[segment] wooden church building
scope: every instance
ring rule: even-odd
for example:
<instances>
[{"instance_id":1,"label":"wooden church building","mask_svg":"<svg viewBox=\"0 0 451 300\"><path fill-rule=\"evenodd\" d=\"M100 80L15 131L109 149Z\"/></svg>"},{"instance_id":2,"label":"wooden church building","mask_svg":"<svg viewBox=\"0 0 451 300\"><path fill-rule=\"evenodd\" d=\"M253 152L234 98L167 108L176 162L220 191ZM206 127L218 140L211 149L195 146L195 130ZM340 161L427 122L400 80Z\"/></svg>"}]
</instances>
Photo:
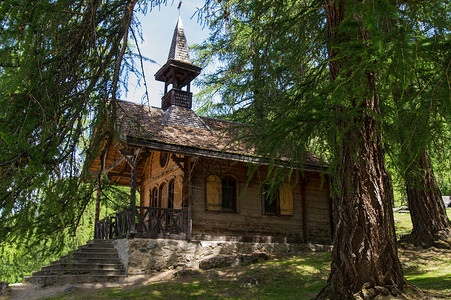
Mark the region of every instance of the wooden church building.
<instances>
[{"instance_id":1,"label":"wooden church building","mask_svg":"<svg viewBox=\"0 0 451 300\"><path fill-rule=\"evenodd\" d=\"M277 192L267 193L262 182L266 175L265 165L260 166L256 172L249 172L250 164L258 159L247 146L232 137L229 129L238 125L234 122L198 116L192 109L191 82L202 70L190 62L186 39L180 18L175 29L168 60L155 75L156 80L164 82L164 93L160 108L118 100L117 121L116 126L119 136L105 152L105 156L97 159L89 166L92 174L105 173L110 181L131 188L130 207L109 218L96 222L96 238L145 237L151 238L162 237L192 240L224 240L250 242L330 243L332 239L332 204L329 195L328 180L316 156L310 155L303 166L302 174L297 180L293 179L280 186ZM140 204L135 203L135 190L139 193Z\"/></svg>"}]
</instances>

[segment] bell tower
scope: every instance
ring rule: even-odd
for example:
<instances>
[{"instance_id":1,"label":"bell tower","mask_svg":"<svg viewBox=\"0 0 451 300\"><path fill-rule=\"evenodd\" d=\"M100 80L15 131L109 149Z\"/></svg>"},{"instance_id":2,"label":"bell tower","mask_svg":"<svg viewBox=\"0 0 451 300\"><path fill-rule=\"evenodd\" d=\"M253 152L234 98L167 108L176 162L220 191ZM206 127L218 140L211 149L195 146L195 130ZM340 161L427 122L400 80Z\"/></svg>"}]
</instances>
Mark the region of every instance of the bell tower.
<instances>
[{"instance_id":1,"label":"bell tower","mask_svg":"<svg viewBox=\"0 0 451 300\"><path fill-rule=\"evenodd\" d=\"M174 33L169 53L168 60L157 72L155 75L155 79L165 83L164 94L161 105L162 109L165 110L174 105L191 109L192 105L192 94L190 91L190 82L199 75L201 70L203 69L191 63L189 56L187 43L181 18L179 17ZM171 84L171 88L169 91L168 88ZM184 91L183 88L187 88Z\"/></svg>"}]
</instances>

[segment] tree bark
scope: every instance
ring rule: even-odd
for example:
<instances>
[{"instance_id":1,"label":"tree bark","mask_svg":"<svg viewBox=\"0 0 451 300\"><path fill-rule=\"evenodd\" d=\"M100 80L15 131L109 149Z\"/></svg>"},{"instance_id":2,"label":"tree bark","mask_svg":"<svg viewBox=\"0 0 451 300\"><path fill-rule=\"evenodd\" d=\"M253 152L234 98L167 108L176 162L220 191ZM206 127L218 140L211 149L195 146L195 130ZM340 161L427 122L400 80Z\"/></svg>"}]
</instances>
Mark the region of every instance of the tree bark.
<instances>
[{"instance_id":1,"label":"tree bark","mask_svg":"<svg viewBox=\"0 0 451 300\"><path fill-rule=\"evenodd\" d=\"M391 293L394 297L401 293L406 283L398 256L391 201L393 196L390 178L385 166L385 156L381 133L379 99L375 91L376 79L373 72L366 71L366 79L360 81L366 92L364 99L353 99L351 94L350 105L337 107L337 113L349 112L357 109L363 113L353 119L340 121L338 125L340 131L345 134L340 140L338 152L338 172L336 206L338 219L335 229L332 256L331 270L326 287L318 294L317 299L353 299L357 296L364 298L373 298L378 294ZM325 6L329 41L328 48L330 76L332 82L341 74L348 61L339 58L339 48L330 46L351 38L367 39L362 28L360 36L354 37L337 33L337 28L344 19L345 13L345 1L326 0Z\"/></svg>"},{"instance_id":2,"label":"tree bark","mask_svg":"<svg viewBox=\"0 0 451 300\"><path fill-rule=\"evenodd\" d=\"M406 236L400 238L400 243L411 243L417 246L426 247L436 246L442 248L451 248L451 239L450 235L451 227L451 223L447 216L441 193L436 182L429 156L427 150L420 153L414 160L412 164L407 171L407 181L406 186L408 205L413 226L412 232Z\"/></svg>"}]
</instances>

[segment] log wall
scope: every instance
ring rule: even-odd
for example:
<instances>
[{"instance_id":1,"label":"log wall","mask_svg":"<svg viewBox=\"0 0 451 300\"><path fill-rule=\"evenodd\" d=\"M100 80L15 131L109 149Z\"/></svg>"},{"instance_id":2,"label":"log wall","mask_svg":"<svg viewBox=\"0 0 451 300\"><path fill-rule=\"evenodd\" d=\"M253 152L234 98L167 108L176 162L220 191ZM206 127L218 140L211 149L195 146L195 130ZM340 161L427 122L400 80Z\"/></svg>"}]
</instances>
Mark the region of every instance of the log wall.
<instances>
[{"instance_id":1,"label":"log wall","mask_svg":"<svg viewBox=\"0 0 451 300\"><path fill-rule=\"evenodd\" d=\"M248 184L248 169L246 164L214 159L198 158L193 164L193 171L191 184L192 202L192 234L194 239L220 239L257 242L261 241L274 242L307 242L305 241L331 243L331 229L328 188L326 183L322 188L319 174L311 173L305 173L306 179L299 182L293 187L293 215L289 216L273 215L265 215L263 205L261 186L261 181L264 177L264 171L256 172ZM226 176L236 178L238 184L237 189L238 194L236 212L208 211L206 205L206 177L213 174L222 177Z\"/></svg>"}]
</instances>

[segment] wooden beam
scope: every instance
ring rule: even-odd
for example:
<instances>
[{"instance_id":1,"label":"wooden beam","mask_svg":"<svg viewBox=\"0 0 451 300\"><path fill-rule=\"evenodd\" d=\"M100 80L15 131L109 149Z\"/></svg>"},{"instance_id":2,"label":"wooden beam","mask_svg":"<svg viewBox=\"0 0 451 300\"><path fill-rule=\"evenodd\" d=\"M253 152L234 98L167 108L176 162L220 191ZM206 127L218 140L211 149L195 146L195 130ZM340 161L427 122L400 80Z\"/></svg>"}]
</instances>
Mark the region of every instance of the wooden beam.
<instances>
[{"instance_id":1,"label":"wooden beam","mask_svg":"<svg viewBox=\"0 0 451 300\"><path fill-rule=\"evenodd\" d=\"M136 185L137 169L135 165L133 165L131 169L131 174L130 181L131 179L130 186L130 207L132 214L132 220L131 225L130 232L133 237L136 232L135 229L135 225L136 195ZM139 156L139 151L138 154Z\"/></svg>"},{"instance_id":2,"label":"wooden beam","mask_svg":"<svg viewBox=\"0 0 451 300\"><path fill-rule=\"evenodd\" d=\"M145 147L153 150L170 152L183 155L200 156L211 158L216 158L249 163L255 163L264 165L268 165L270 164L269 160L258 156L253 156L228 152L224 151L208 150L186 146L169 144L130 136L125 136L125 142L127 145L139 147ZM327 167L305 163L300 166L295 166L294 169L300 169L304 171L327 172ZM289 162L279 161L280 167L288 164Z\"/></svg>"},{"instance_id":3,"label":"wooden beam","mask_svg":"<svg viewBox=\"0 0 451 300\"><path fill-rule=\"evenodd\" d=\"M132 153L131 149L121 149L120 151L124 159L128 162L131 167L136 166L137 166L138 161L140 154L145 150L142 148L136 148Z\"/></svg>"},{"instance_id":4,"label":"wooden beam","mask_svg":"<svg viewBox=\"0 0 451 300\"><path fill-rule=\"evenodd\" d=\"M105 168L104 172L107 173L109 172L113 169L118 165L124 161L126 159L123 157L121 157L114 162L107 168Z\"/></svg>"},{"instance_id":5,"label":"wooden beam","mask_svg":"<svg viewBox=\"0 0 451 300\"><path fill-rule=\"evenodd\" d=\"M132 217L133 219L131 223L130 233L132 237L136 234L135 225L134 215L136 210L136 198L137 170L137 166L139 161L139 157L141 153L143 150L142 148L138 148L133 151L133 156L128 155L127 151L123 152L125 160L129 163L131 167L130 188L130 208L132 212ZM122 154L122 149L121 152Z\"/></svg>"},{"instance_id":6,"label":"wooden beam","mask_svg":"<svg viewBox=\"0 0 451 300\"><path fill-rule=\"evenodd\" d=\"M94 225L98 223L99 222L100 208L100 203L101 189L101 185L99 181L96 185L97 190L96 193L96 198L95 215L95 221Z\"/></svg>"},{"instance_id":7,"label":"wooden beam","mask_svg":"<svg viewBox=\"0 0 451 300\"><path fill-rule=\"evenodd\" d=\"M192 212L191 189L191 156L184 156L184 166L183 170L184 170L183 193L183 207L186 208L187 215L185 219L186 237L187 241L191 240L192 226Z\"/></svg>"},{"instance_id":8,"label":"wooden beam","mask_svg":"<svg viewBox=\"0 0 451 300\"><path fill-rule=\"evenodd\" d=\"M108 177L111 178L115 177L116 178L120 178L129 179L130 181L131 174L125 173L114 173L110 172L109 174L108 172ZM141 183L142 179L141 177L137 177L136 181L137 183Z\"/></svg>"}]
</instances>

